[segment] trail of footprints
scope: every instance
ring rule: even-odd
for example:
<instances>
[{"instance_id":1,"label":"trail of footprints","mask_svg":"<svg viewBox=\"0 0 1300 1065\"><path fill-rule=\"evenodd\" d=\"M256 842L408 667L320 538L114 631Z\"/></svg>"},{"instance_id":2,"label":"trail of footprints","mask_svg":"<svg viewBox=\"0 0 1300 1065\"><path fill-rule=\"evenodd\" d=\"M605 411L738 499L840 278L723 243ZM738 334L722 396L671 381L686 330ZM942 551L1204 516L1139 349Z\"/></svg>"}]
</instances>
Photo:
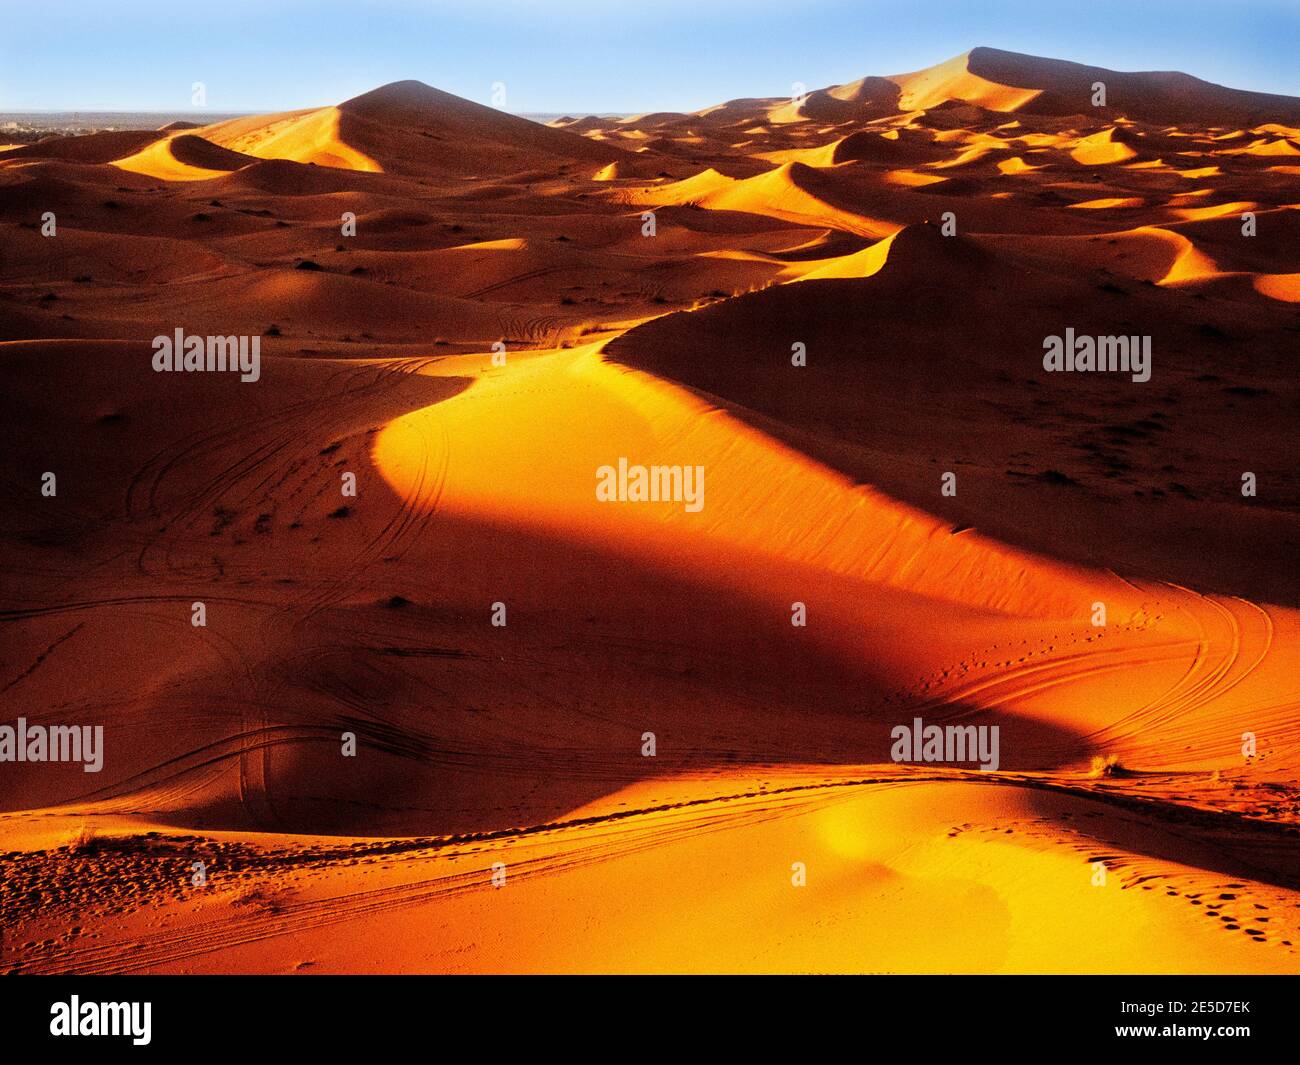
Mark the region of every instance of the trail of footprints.
<instances>
[{"instance_id":1,"label":"trail of footprints","mask_svg":"<svg viewBox=\"0 0 1300 1065\"><path fill-rule=\"evenodd\" d=\"M1249 884L1239 880L1212 880L1210 874L1190 874L1142 871L1148 862L1146 858L1116 855L1069 822L1076 817L1067 812L1056 818L1042 817L1007 825L977 825L969 821L949 828L948 839L970 834L991 838L1022 833L1055 847L1065 846L1081 855L1085 866L1080 873L1081 884L1087 882L1088 869L1101 862L1119 890L1159 891L1171 899L1181 899L1208 918L1217 921L1225 932L1238 933L1256 943L1299 953L1296 944L1300 942L1300 900L1280 890L1263 895L1259 883ZM1106 815L1090 810L1080 815L1089 819L1101 819ZM1058 838L1061 833L1080 838Z\"/></svg>"}]
</instances>

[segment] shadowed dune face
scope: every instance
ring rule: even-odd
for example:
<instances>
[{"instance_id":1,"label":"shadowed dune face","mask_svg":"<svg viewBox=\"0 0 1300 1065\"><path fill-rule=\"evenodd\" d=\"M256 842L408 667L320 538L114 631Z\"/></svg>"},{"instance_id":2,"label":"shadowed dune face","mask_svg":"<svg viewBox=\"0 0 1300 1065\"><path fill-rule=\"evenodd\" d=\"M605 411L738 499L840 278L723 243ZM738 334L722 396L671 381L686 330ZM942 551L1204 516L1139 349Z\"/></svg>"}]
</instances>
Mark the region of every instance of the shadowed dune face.
<instances>
[{"instance_id":1,"label":"shadowed dune face","mask_svg":"<svg viewBox=\"0 0 1300 1065\"><path fill-rule=\"evenodd\" d=\"M1091 248L1110 262L1110 239L1062 238L1030 266L1019 252L1024 238L943 237L934 225L901 231L874 262L855 257L864 276L775 287L685 316L668 316L635 328L608 345L610 356L689 385L759 426L845 472L963 525L975 524L1007 542L1083 564L1120 566L1198 587L1296 605L1300 596L1285 561L1297 534L1289 445L1280 437L1254 435L1260 416L1291 422L1300 406L1294 378L1295 316L1286 306L1261 304L1244 320L1228 305L1208 306L1181 291L1079 267ZM1160 377L1153 388L1043 372L1043 337L1069 324L1080 334L1148 331L1165 342ZM1279 488L1275 506L1260 516L1239 490L1243 454L1206 445L1225 436L1252 440L1249 462ZM935 499L936 468L979 483L978 509L968 510L962 494ZM790 352L800 342L810 354L807 373L791 388ZM1124 508L1144 515L1121 538L1111 535L1116 513ZM1238 380L1250 377L1254 392L1242 392ZM1155 272L1178 261L1166 253Z\"/></svg>"},{"instance_id":2,"label":"shadowed dune face","mask_svg":"<svg viewBox=\"0 0 1300 1065\"><path fill-rule=\"evenodd\" d=\"M0 900L8 923L0 967L14 972L229 971L1290 971L1297 965L1300 736L1296 354L1300 353L1300 103L1165 73L1123 73L977 47L936 67L815 90L800 100L740 99L700 111L535 123L406 81L319 109L39 142L0 153L0 414L6 427L0 724L102 726L103 766L33 761L0 764ZM1044 342L1065 333L1150 339L1150 375L1048 371ZM153 338L175 332L257 342L257 374L155 371ZM697 505L600 487L620 463L699 472ZM995 762L898 752L916 721L997 741Z\"/></svg>"}]
</instances>

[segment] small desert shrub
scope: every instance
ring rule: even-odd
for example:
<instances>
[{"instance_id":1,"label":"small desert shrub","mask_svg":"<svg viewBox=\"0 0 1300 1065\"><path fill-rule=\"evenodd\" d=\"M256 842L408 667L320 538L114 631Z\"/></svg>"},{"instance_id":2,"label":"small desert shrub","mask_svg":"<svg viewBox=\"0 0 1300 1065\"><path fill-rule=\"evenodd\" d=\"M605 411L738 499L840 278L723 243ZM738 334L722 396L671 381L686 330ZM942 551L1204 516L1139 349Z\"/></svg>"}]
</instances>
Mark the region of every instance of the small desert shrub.
<instances>
[{"instance_id":1,"label":"small desert shrub","mask_svg":"<svg viewBox=\"0 0 1300 1065\"><path fill-rule=\"evenodd\" d=\"M95 828L88 824L83 824L70 839L67 845L69 851L75 854L87 854L97 849Z\"/></svg>"},{"instance_id":2,"label":"small desert shrub","mask_svg":"<svg viewBox=\"0 0 1300 1065\"><path fill-rule=\"evenodd\" d=\"M1092 757L1089 776L1094 778L1109 777L1123 771L1117 755L1112 754L1107 756L1096 755Z\"/></svg>"}]
</instances>

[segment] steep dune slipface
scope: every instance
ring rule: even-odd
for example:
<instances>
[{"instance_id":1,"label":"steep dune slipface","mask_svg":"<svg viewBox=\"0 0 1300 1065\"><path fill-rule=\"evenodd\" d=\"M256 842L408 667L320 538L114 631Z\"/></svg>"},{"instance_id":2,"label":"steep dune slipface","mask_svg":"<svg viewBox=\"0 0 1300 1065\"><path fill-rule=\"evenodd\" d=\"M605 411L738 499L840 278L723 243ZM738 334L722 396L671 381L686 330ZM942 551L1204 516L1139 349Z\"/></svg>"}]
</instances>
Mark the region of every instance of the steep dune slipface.
<instances>
[{"instance_id":1,"label":"steep dune slipface","mask_svg":"<svg viewBox=\"0 0 1300 1065\"><path fill-rule=\"evenodd\" d=\"M1296 437L1296 101L1225 90L1181 75L1125 74L979 48L929 70L815 90L801 100L739 99L697 112L530 122L406 81L333 106L164 131L65 139L0 153L0 411L13 489L0 517L5 585L0 722L102 724L103 767L28 762L0 772L0 902L7 919L0 968L25 972L557 971L1280 972L1297 966L1300 614ZM1151 339L1151 375L1047 372L1044 341L1066 333ZM258 342L259 374L155 371L151 338L175 331ZM896 733L917 721L999 737L995 765L900 756ZM641 465L668 491L648 500L630 486Z\"/></svg>"},{"instance_id":2,"label":"steep dune slipface","mask_svg":"<svg viewBox=\"0 0 1300 1065\"><path fill-rule=\"evenodd\" d=\"M366 138L367 131L346 120L341 108L323 108L319 110L282 117L273 115L271 122L262 125L242 120L207 128L213 141L259 158L284 160L365 172L377 172L385 168L364 149L374 137Z\"/></svg>"},{"instance_id":3,"label":"steep dune slipface","mask_svg":"<svg viewBox=\"0 0 1300 1065\"><path fill-rule=\"evenodd\" d=\"M981 76L972 69L972 52L956 57L936 67L891 78L900 88L899 111L926 110L950 101L959 101L996 111L1016 111L1033 101L1043 89L1037 87L1020 87Z\"/></svg>"},{"instance_id":4,"label":"steep dune slipface","mask_svg":"<svg viewBox=\"0 0 1300 1065\"><path fill-rule=\"evenodd\" d=\"M803 99L779 103L769 109L767 120L777 125L804 120L834 123L885 116L905 110L900 104L901 88L894 80L876 77L868 77L855 82L808 93Z\"/></svg>"},{"instance_id":5,"label":"steep dune slipface","mask_svg":"<svg viewBox=\"0 0 1300 1065\"><path fill-rule=\"evenodd\" d=\"M256 162L254 157L226 149L195 134L183 132L171 135L152 143L141 151L114 161L114 165L122 169L169 181L196 181L212 179Z\"/></svg>"},{"instance_id":6,"label":"steep dune slipface","mask_svg":"<svg viewBox=\"0 0 1300 1065\"><path fill-rule=\"evenodd\" d=\"M784 165L770 172L708 194L699 202L710 209L770 215L788 220L823 225L864 236L877 237L886 235L895 228L887 222L882 222L845 209L843 193L834 183L823 178L812 167L797 162Z\"/></svg>"},{"instance_id":7,"label":"steep dune slipface","mask_svg":"<svg viewBox=\"0 0 1300 1065\"><path fill-rule=\"evenodd\" d=\"M1079 140L1070 153L1073 160L1086 166L1093 166L1129 162L1137 158L1138 153L1119 136L1113 127Z\"/></svg>"},{"instance_id":8,"label":"steep dune slipface","mask_svg":"<svg viewBox=\"0 0 1300 1065\"><path fill-rule=\"evenodd\" d=\"M851 192L843 184L821 174L812 166L800 161L782 163L764 173L738 181L716 171L707 170L685 180L668 185L618 191L612 197L620 201L646 206L686 204L715 211L762 215L796 223L829 227L859 236L878 238L886 236L898 227L885 220L875 219L845 208Z\"/></svg>"}]
</instances>

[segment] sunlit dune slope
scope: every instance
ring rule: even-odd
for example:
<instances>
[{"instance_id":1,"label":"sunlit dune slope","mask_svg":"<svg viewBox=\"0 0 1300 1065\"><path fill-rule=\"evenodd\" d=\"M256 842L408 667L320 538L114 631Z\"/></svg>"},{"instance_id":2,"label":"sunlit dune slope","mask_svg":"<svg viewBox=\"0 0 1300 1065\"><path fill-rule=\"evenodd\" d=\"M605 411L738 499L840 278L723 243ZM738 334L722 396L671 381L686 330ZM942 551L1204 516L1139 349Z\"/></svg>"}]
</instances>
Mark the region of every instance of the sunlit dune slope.
<instances>
[{"instance_id":1,"label":"sunlit dune slope","mask_svg":"<svg viewBox=\"0 0 1300 1065\"><path fill-rule=\"evenodd\" d=\"M1287 971L1295 957L1287 915L1295 895L1254 879L1223 848L1223 835L1203 823L1197 832L1105 801L965 783L841 786L790 776L739 784L740 794L712 801L696 781L680 781L667 805L638 788L620 792L616 816L590 807L548 830L479 841L341 842L308 837L265 837L269 846L288 846L274 866L236 837L217 835L205 852L218 872L200 899L182 903L183 891L157 906L165 920L150 928L145 911L130 906L138 891L121 892L126 910L98 940L72 940L24 971L43 972L70 965L80 972L616 972L1170 973ZM152 840L150 865L136 870L109 851L112 871L146 884L170 872L182 882L186 849L163 839ZM21 882L42 891L46 886L19 863ZM82 896L112 884L90 879ZM1098 884L1097 858L1110 870ZM166 920L187 904L185 921Z\"/></svg>"},{"instance_id":2,"label":"sunlit dune slope","mask_svg":"<svg viewBox=\"0 0 1300 1065\"><path fill-rule=\"evenodd\" d=\"M216 143L247 155L265 159L279 159L366 172L381 171L384 167L344 132L344 118L340 108L328 107L317 110L284 115L234 119L203 129L204 135Z\"/></svg>"},{"instance_id":3,"label":"sunlit dune slope","mask_svg":"<svg viewBox=\"0 0 1300 1065\"><path fill-rule=\"evenodd\" d=\"M980 64L976 58L982 50L976 50L953 58L945 63L920 71L890 78L900 89L898 109L904 111L930 109L939 104L955 100L996 111L1017 111L1032 101L1042 92L1041 87L1021 86L976 74Z\"/></svg>"},{"instance_id":4,"label":"sunlit dune slope","mask_svg":"<svg viewBox=\"0 0 1300 1065\"><path fill-rule=\"evenodd\" d=\"M195 134L182 132L168 136L151 144L136 154L115 160L114 165L122 169L169 181L193 181L210 179L255 162L255 158L222 147Z\"/></svg>"},{"instance_id":5,"label":"sunlit dune slope","mask_svg":"<svg viewBox=\"0 0 1300 1065\"><path fill-rule=\"evenodd\" d=\"M900 227L885 220L874 219L849 209L843 191L812 167L800 161L780 165L765 173L738 181L707 171L671 185L623 191L616 194L620 201L650 206L678 203L690 204L716 211L729 211L763 215L804 224L824 225L858 235L879 238L887 235Z\"/></svg>"}]
</instances>

